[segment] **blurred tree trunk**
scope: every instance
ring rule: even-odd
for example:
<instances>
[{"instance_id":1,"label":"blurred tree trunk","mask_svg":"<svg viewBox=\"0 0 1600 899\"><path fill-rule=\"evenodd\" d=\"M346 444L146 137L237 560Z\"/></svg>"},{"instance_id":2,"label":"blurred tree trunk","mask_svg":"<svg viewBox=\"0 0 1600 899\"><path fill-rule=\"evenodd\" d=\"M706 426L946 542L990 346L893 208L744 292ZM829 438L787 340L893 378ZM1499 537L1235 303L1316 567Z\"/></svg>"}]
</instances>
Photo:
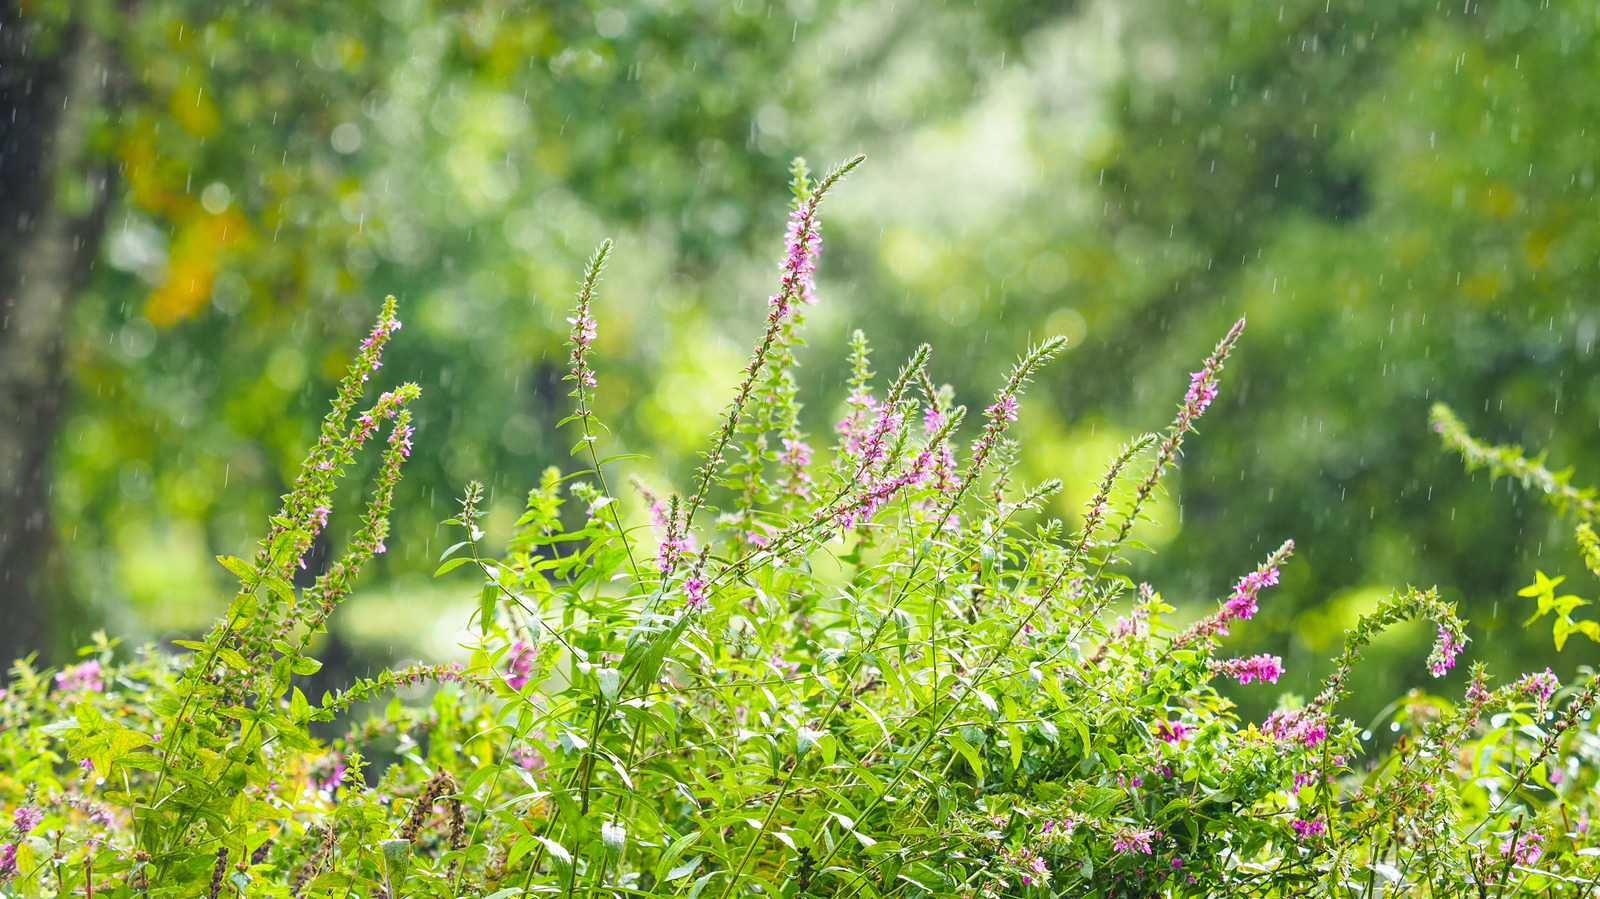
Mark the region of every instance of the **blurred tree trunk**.
<instances>
[{"instance_id":1,"label":"blurred tree trunk","mask_svg":"<svg viewBox=\"0 0 1600 899\"><path fill-rule=\"evenodd\" d=\"M84 27L66 27L48 33L19 10L17 0L0 0L0 624L0 671L9 670L11 660L48 645L52 616L44 586L45 561L50 551L48 464L64 389L63 340L70 304L87 279L103 229L112 173L104 159L91 155L90 138L94 115L103 105L114 82L111 48Z\"/></svg>"}]
</instances>

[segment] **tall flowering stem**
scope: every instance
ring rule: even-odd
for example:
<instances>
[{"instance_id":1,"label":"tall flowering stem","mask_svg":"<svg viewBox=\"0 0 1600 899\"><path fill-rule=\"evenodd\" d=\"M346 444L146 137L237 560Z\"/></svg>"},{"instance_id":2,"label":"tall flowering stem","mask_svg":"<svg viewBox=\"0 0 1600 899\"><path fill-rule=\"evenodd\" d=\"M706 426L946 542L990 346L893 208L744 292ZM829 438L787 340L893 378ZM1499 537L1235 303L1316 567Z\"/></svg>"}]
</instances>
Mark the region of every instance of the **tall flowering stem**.
<instances>
[{"instance_id":1,"label":"tall flowering stem","mask_svg":"<svg viewBox=\"0 0 1600 899\"><path fill-rule=\"evenodd\" d=\"M571 327L570 338L570 369L565 379L575 383L570 395L576 400L575 416L585 422L585 441L592 441L594 436L588 432L587 423L592 416L592 404L597 380L589 359L590 347L597 335L597 322L593 315L591 308L597 285L614 244L608 237L598 247L586 266L573 313L567 320Z\"/></svg>"},{"instance_id":2,"label":"tall flowering stem","mask_svg":"<svg viewBox=\"0 0 1600 899\"><path fill-rule=\"evenodd\" d=\"M324 629L328 617L336 606L348 593L363 565L374 556L386 552L385 539L388 529L394 489L401 479L401 469L411 450L411 438L414 431L408 406L421 392L417 385L408 383L387 396L394 421L369 503L362 517L361 526L351 538L348 552L319 578L305 598L308 613L300 623L305 625L299 644L299 655L306 652L314 635Z\"/></svg>"},{"instance_id":3,"label":"tall flowering stem","mask_svg":"<svg viewBox=\"0 0 1600 899\"><path fill-rule=\"evenodd\" d=\"M569 338L570 354L570 369L565 379L574 382L570 396L575 400L573 413L559 423L577 422L581 433L580 441L573 449L573 453L587 452L601 491L607 498L611 495L596 447L597 436L594 431L593 399L597 381L592 365L590 350L598 329L592 306L599 282L614 245L610 238L605 238L587 262L579 287L572 314L567 320L571 327ZM642 574L633 553L631 542L623 538L623 544L636 584L641 583ZM615 502L607 504L611 521L619 535L626 534Z\"/></svg>"},{"instance_id":4,"label":"tall flowering stem","mask_svg":"<svg viewBox=\"0 0 1600 899\"><path fill-rule=\"evenodd\" d=\"M755 381L745 414L737 427L742 451L739 466L742 484L735 512L727 519L736 529L735 548L760 548L770 540L770 529L756 518L758 506L780 500L791 506L794 500L804 498L809 478L803 470L811 452L800 430L795 348L803 343L798 334L803 322L803 306L816 304L814 272L822 248L820 234L814 226L803 242L795 232L799 222L792 214L784 252L779 264L783 279L797 278L798 303L791 303L768 350L768 361ZM804 206L813 191L809 171L803 158L796 158L791 166L791 185L796 213ZM767 462L776 461L781 468L776 493L765 481ZM774 431L784 450L774 453L769 440ZM787 284L780 284L780 298Z\"/></svg>"},{"instance_id":5,"label":"tall flowering stem","mask_svg":"<svg viewBox=\"0 0 1600 899\"><path fill-rule=\"evenodd\" d=\"M372 374L381 367L383 350L391 336L402 328L394 296L386 297L375 325L361 342L340 383L331 406L320 427L318 439L301 464L299 474L270 525L247 576L243 576L235 602L257 594L262 585L270 587L258 613L238 622L228 616L218 621L205 642L236 640L245 656L256 657L266 651L271 627L295 601L288 581L332 507L331 496L345 466L350 464L360 443L346 425Z\"/></svg>"},{"instance_id":6,"label":"tall flowering stem","mask_svg":"<svg viewBox=\"0 0 1600 899\"><path fill-rule=\"evenodd\" d=\"M1410 588L1385 601L1373 612L1360 618L1356 626L1346 633L1344 649L1335 661L1335 668L1321 692L1306 705L1304 717L1313 717L1329 712L1348 692L1348 676L1364 650L1379 633L1401 621L1420 618L1432 618L1444 636L1437 642L1428 660L1429 668L1438 676L1456 663L1455 654L1467 641L1462 625L1455 613L1454 604L1442 602L1435 590L1422 591Z\"/></svg>"},{"instance_id":7,"label":"tall flowering stem","mask_svg":"<svg viewBox=\"0 0 1600 899\"><path fill-rule=\"evenodd\" d=\"M1294 541L1287 540L1257 568L1239 580L1228 599L1223 602L1216 612L1199 620L1172 639L1169 649L1181 649L1197 642L1229 634L1228 627L1231 622L1251 618L1258 609L1257 600L1260 589L1278 584L1280 568L1293 553Z\"/></svg>"},{"instance_id":8,"label":"tall flowering stem","mask_svg":"<svg viewBox=\"0 0 1600 899\"><path fill-rule=\"evenodd\" d=\"M141 848L155 849L156 821L152 810L158 806L185 727L191 726L189 711L207 689L203 679L214 678L218 655L236 643L242 656L256 661L274 654L273 641L287 621L291 627L296 597L288 579L332 508L331 495L344 470L371 431L374 413L363 414L347 432L346 425L373 372L380 368L383 349L390 337L401 328L394 296L388 296L374 326L361 343L338 388L330 410L278 515L274 517L253 563L225 559L225 564L240 577L240 590L203 642L205 650L179 679L180 703L162 728L174 749L161 753L161 764L141 817L144 826L135 828ZM229 665L227 690L237 700L250 673ZM411 430L407 424L403 432L404 453L409 455ZM262 586L268 587L268 599L263 603L256 598Z\"/></svg>"},{"instance_id":9,"label":"tall flowering stem","mask_svg":"<svg viewBox=\"0 0 1600 899\"><path fill-rule=\"evenodd\" d=\"M744 409L795 304L813 294L815 263L812 255L819 243L818 207L828 191L866 158L862 154L846 161L823 178L791 215L786 245L786 254L779 292L770 298L766 327L742 373L742 378L734 399L728 408L723 425L713 437L712 448L705 454L705 461L697 473L695 490L687 498L683 512L684 528L690 527L696 512L705 504L708 492L722 465L727 448L740 422Z\"/></svg>"},{"instance_id":10,"label":"tall flowering stem","mask_svg":"<svg viewBox=\"0 0 1600 899\"><path fill-rule=\"evenodd\" d=\"M1193 430L1195 423L1217 396L1218 380L1226 360L1241 335L1246 323L1241 317L1219 342L1200 370L1191 374L1190 386L1158 450L1150 471L1137 488L1134 499L1116 535L1105 547L1105 554L1090 584L1097 582L1128 538L1144 507L1165 473L1178 457L1185 436Z\"/></svg>"}]
</instances>

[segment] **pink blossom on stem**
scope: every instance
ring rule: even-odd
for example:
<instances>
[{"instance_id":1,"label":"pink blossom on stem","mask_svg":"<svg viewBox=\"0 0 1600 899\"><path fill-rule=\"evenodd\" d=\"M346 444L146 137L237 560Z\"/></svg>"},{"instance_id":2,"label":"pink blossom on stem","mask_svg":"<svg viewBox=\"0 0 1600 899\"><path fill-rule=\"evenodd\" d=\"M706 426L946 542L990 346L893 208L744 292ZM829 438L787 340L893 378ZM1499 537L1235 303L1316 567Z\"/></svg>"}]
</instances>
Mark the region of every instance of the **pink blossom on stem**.
<instances>
[{"instance_id":1,"label":"pink blossom on stem","mask_svg":"<svg viewBox=\"0 0 1600 899\"><path fill-rule=\"evenodd\" d=\"M1291 821L1291 825L1301 839L1305 839L1320 836L1325 832L1325 826L1322 821L1313 819L1309 820L1297 817Z\"/></svg>"},{"instance_id":2,"label":"pink blossom on stem","mask_svg":"<svg viewBox=\"0 0 1600 899\"><path fill-rule=\"evenodd\" d=\"M1191 373L1191 382L1184 399L1185 408L1192 410L1191 416L1198 416L1206 410L1218 394L1215 372L1207 369Z\"/></svg>"},{"instance_id":3,"label":"pink blossom on stem","mask_svg":"<svg viewBox=\"0 0 1600 899\"><path fill-rule=\"evenodd\" d=\"M1257 596L1263 587L1276 585L1279 581L1279 571L1276 565L1263 565L1255 571L1248 574L1237 583L1232 594L1224 606L1234 619L1249 619L1258 611Z\"/></svg>"},{"instance_id":4,"label":"pink blossom on stem","mask_svg":"<svg viewBox=\"0 0 1600 899\"><path fill-rule=\"evenodd\" d=\"M1544 672L1526 674L1516 682L1515 687L1518 692L1542 705L1546 704L1560 687L1560 681L1548 667Z\"/></svg>"},{"instance_id":5,"label":"pink blossom on stem","mask_svg":"<svg viewBox=\"0 0 1600 899\"><path fill-rule=\"evenodd\" d=\"M1195 729L1193 726L1178 720L1165 720L1158 725L1156 734L1158 738L1170 744L1176 745L1189 737Z\"/></svg>"},{"instance_id":6,"label":"pink blossom on stem","mask_svg":"<svg viewBox=\"0 0 1600 899\"><path fill-rule=\"evenodd\" d=\"M985 413L993 422L1014 422L1018 420L1018 402L1016 396L1009 393L1000 397L998 401L985 409Z\"/></svg>"},{"instance_id":7,"label":"pink blossom on stem","mask_svg":"<svg viewBox=\"0 0 1600 899\"><path fill-rule=\"evenodd\" d=\"M781 316L789 315L793 301L797 299L808 305L816 304L815 270L822 246L814 200L802 203L791 212L785 238L785 251L781 265L782 275L779 292L769 299L769 305Z\"/></svg>"},{"instance_id":8,"label":"pink blossom on stem","mask_svg":"<svg viewBox=\"0 0 1600 899\"><path fill-rule=\"evenodd\" d=\"M92 692L101 692L104 688L101 663L96 659L90 659L78 665L67 667L54 675L54 682L57 688L69 691L86 690Z\"/></svg>"},{"instance_id":9,"label":"pink blossom on stem","mask_svg":"<svg viewBox=\"0 0 1600 899\"><path fill-rule=\"evenodd\" d=\"M1257 680L1267 683L1275 683L1284 672L1280 657L1264 654L1259 654L1247 659L1234 658L1214 664L1214 671L1219 674L1235 677L1241 685L1247 685Z\"/></svg>"},{"instance_id":10,"label":"pink blossom on stem","mask_svg":"<svg viewBox=\"0 0 1600 899\"><path fill-rule=\"evenodd\" d=\"M1326 719L1319 715L1308 715L1303 711L1293 711L1289 712L1275 711L1260 726L1261 733L1280 741L1292 741L1301 743L1307 748L1313 748L1328 737Z\"/></svg>"},{"instance_id":11,"label":"pink blossom on stem","mask_svg":"<svg viewBox=\"0 0 1600 899\"><path fill-rule=\"evenodd\" d=\"M1428 660L1430 670L1434 677L1441 677L1456 664L1457 657L1464 648L1466 640L1464 635L1459 632L1459 624L1455 629L1447 628L1445 624L1440 624L1438 628L1438 638Z\"/></svg>"},{"instance_id":12,"label":"pink blossom on stem","mask_svg":"<svg viewBox=\"0 0 1600 899\"><path fill-rule=\"evenodd\" d=\"M699 608L706 602L709 583L701 574L692 574L684 580L685 603L686 608L693 610Z\"/></svg>"},{"instance_id":13,"label":"pink blossom on stem","mask_svg":"<svg viewBox=\"0 0 1600 899\"><path fill-rule=\"evenodd\" d=\"M537 653L536 647L524 640L519 639L513 642L508 655L508 671L504 678L509 686L520 691L532 678L532 670Z\"/></svg>"},{"instance_id":14,"label":"pink blossom on stem","mask_svg":"<svg viewBox=\"0 0 1600 899\"><path fill-rule=\"evenodd\" d=\"M1151 842L1161 836L1160 832L1150 829L1137 829L1125 828L1118 831L1114 837L1113 844L1113 849L1118 852L1152 854Z\"/></svg>"},{"instance_id":15,"label":"pink blossom on stem","mask_svg":"<svg viewBox=\"0 0 1600 899\"><path fill-rule=\"evenodd\" d=\"M1543 834L1536 832L1529 832L1505 839L1500 845L1499 849L1501 857L1512 859L1517 864L1525 866L1534 864L1542 855Z\"/></svg>"},{"instance_id":16,"label":"pink blossom on stem","mask_svg":"<svg viewBox=\"0 0 1600 899\"><path fill-rule=\"evenodd\" d=\"M25 836L33 831L43 818L43 813L39 808L29 805L24 805L19 807L14 811L13 818L15 829L19 835Z\"/></svg>"},{"instance_id":17,"label":"pink blossom on stem","mask_svg":"<svg viewBox=\"0 0 1600 899\"><path fill-rule=\"evenodd\" d=\"M797 438L781 437L782 450L778 454L778 461L784 472L777 483L781 491L787 495L803 500L808 499L812 480L806 469L811 463L813 450L805 441Z\"/></svg>"}]
</instances>

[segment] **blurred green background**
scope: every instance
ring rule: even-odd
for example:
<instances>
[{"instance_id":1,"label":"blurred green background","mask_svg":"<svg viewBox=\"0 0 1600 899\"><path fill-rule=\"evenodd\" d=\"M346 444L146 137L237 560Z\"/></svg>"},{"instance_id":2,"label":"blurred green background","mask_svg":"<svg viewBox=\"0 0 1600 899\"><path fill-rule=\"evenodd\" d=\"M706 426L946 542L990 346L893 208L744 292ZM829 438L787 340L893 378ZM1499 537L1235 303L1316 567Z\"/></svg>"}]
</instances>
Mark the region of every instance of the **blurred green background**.
<instances>
[{"instance_id":1,"label":"blurred green background","mask_svg":"<svg viewBox=\"0 0 1600 899\"><path fill-rule=\"evenodd\" d=\"M923 340L935 345L933 373L978 406L1030 337L1065 333L1072 346L1023 403L1026 472L1068 482L1056 512L1074 520L1108 452L1129 435L1164 425L1200 358L1237 315L1251 318L1216 405L1158 507L1138 572L1177 604L1210 603L1286 537L1300 548L1260 616L1232 645L1285 656L1289 690L1308 690L1349 625L1393 586L1435 584L1472 619L1472 659L1568 672L1597 653L1578 639L1555 655L1545 633L1522 633L1533 569L1581 574L1569 530L1529 496L1466 474L1426 427L1430 402L1451 403L1481 437L1545 448L1584 483L1600 475L1590 448L1600 414L1596 356L1600 133L1600 17L1589 1L1239 0L635 2L12 0L0 29L0 95L25 116L0 128L0 252L35 260L53 210L83 252L59 269L59 341L45 391L11 390L6 410L40 449L3 456L0 604L11 650L59 659L96 627L157 638L198 629L218 610L226 574L211 556L247 553L313 434L333 380L386 292L399 296L405 323L379 379L422 383L417 450L402 488L392 547L339 615L337 648L352 667L409 654L449 655L463 619L464 584L427 577L454 494L472 477L492 486L491 531L503 535L543 466L565 462L564 316L581 263L604 235L618 240L599 306L600 414L647 481L680 483L729 391L772 289L793 155L819 168L860 150L869 162L828 201L819 306L807 316L807 421L824 444L840 406L843 345L854 327L867 331L884 371ZM1425 679L1426 628L1396 631L1361 670L1364 710ZM0 354L22 360L29 308L10 304ZM27 287L0 261L0 290ZM353 521L335 514L333 547ZM28 410L59 395L59 413ZM1594 595L1586 574L1565 586Z\"/></svg>"}]
</instances>

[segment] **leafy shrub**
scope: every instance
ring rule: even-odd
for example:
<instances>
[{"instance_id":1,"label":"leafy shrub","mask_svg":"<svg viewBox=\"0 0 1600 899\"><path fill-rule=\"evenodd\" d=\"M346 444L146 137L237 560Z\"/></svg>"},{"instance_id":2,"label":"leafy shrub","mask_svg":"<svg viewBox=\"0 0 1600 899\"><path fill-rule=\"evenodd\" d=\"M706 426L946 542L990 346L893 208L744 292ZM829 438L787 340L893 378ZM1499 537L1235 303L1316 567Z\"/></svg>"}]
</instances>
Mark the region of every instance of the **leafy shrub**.
<instances>
[{"instance_id":1,"label":"leafy shrub","mask_svg":"<svg viewBox=\"0 0 1600 899\"><path fill-rule=\"evenodd\" d=\"M1280 658L1229 658L1224 639L1254 615L1294 548L1285 541L1206 615L1185 623L1157 591L1121 573L1133 530L1219 390L1242 320L1195 373L1168 429L1133 440L1113 458L1076 528L1040 513L1060 483L1019 484L1010 432L1031 377L1063 347L1057 338L1027 350L965 433L966 410L933 380L927 346L879 383L864 338L855 339L851 397L831 452L814 451L802 429L794 372L820 244L818 205L858 158L815 182L799 162L780 285L723 421L686 493L618 490L594 412L593 299L610 243L589 264L571 321L576 473L545 472L503 554L484 547L478 485L467 486L440 573L471 565L484 577L469 664L405 666L312 701L302 687L320 667L311 648L368 559L383 551L390 503L409 451L411 384L356 410L399 320L391 298L342 382L319 438L253 560L222 558L241 589L205 639L128 655L101 639L80 664L52 673L19 664L0 709L4 796L14 823L0 856L4 889L12 895L418 897L550 895L733 896L1147 896L1590 895L1600 872L1588 826L1600 747L1588 719L1600 681L1563 689L1548 672L1493 688L1479 667L1459 701L1415 691L1399 701L1381 741L1338 714L1360 655L1387 626L1429 618L1439 635L1425 666L1443 676L1467 642L1452 608L1430 591L1401 589L1353 629L1323 690L1258 722L1241 721L1217 682L1276 683ZM368 504L344 555L304 591L291 578L331 513L335 486L363 450L379 455ZM1542 468L1507 449L1497 464L1535 482ZM636 493L653 518L653 533L625 524ZM1447 416L1439 428L1459 447L1485 451ZM1552 596L1549 610L1566 617L1575 606Z\"/></svg>"}]
</instances>

